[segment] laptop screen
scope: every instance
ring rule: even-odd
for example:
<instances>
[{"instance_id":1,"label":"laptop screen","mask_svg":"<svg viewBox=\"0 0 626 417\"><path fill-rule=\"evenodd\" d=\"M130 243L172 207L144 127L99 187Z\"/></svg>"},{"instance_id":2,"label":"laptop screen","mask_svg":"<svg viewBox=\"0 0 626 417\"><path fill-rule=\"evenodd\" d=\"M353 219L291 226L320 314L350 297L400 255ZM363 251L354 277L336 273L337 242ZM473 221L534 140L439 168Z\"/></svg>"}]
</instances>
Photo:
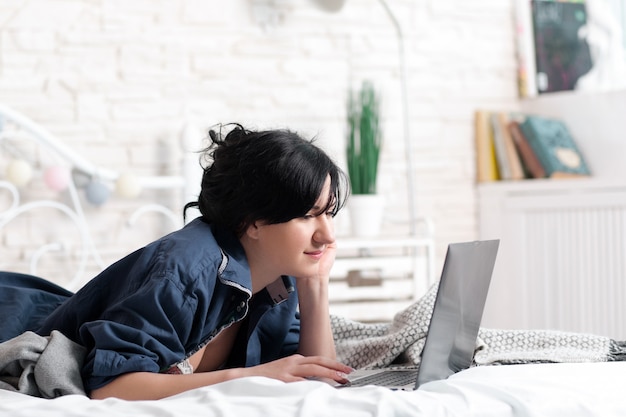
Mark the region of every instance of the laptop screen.
<instances>
[{"instance_id":1,"label":"laptop screen","mask_svg":"<svg viewBox=\"0 0 626 417\"><path fill-rule=\"evenodd\" d=\"M469 367L473 358L476 342L500 240L490 240L450 244L446 255L428 332L423 351L418 375L417 386L430 381L444 379L452 374Z\"/></svg>"}]
</instances>

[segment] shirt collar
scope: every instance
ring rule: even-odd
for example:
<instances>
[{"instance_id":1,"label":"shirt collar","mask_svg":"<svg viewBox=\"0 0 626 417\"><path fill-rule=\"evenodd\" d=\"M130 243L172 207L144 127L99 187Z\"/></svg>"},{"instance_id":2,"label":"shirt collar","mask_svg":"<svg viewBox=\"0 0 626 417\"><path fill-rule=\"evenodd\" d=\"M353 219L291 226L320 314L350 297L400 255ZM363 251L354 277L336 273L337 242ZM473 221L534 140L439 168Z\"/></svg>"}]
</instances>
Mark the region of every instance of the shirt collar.
<instances>
[{"instance_id":1,"label":"shirt collar","mask_svg":"<svg viewBox=\"0 0 626 417\"><path fill-rule=\"evenodd\" d=\"M225 265L220 270L220 279L230 282L244 290L251 296L252 292L252 284L249 265L247 259L244 249L236 235L225 228L215 224L208 224L218 245L222 252L222 256L225 257Z\"/></svg>"}]
</instances>

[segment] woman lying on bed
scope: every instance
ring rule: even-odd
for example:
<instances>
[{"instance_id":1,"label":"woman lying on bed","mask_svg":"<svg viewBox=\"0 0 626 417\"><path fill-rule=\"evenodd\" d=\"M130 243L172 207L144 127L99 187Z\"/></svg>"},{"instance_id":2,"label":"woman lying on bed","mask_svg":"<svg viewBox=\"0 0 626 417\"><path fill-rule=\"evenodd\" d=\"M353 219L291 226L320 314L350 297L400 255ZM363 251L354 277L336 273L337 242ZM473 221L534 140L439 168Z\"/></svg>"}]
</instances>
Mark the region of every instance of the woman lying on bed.
<instances>
[{"instance_id":1,"label":"woman lying on bed","mask_svg":"<svg viewBox=\"0 0 626 417\"><path fill-rule=\"evenodd\" d=\"M86 392L93 398L157 399L195 388L245 376L265 376L285 381L296 381L307 377L326 378L344 383L351 368L336 361L328 309L328 277L335 255L333 217L346 201L345 175L324 152L310 142L289 131L250 131L236 124L224 138L210 131L211 144L205 151L210 163L204 170L199 199L185 207L198 207L202 215L180 230L166 236L114 263L74 295L57 293L46 306L37 305L37 326L25 318L26 328L45 336L56 330L87 349L82 375Z\"/></svg>"}]
</instances>

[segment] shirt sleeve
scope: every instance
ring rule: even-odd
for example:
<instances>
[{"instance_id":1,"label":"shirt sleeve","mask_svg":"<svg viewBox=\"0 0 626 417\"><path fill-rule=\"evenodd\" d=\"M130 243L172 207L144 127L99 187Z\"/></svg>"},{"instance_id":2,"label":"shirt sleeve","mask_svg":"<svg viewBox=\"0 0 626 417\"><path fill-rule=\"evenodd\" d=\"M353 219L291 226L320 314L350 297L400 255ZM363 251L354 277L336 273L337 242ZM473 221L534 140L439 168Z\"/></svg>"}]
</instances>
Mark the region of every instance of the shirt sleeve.
<instances>
[{"instance_id":1,"label":"shirt sleeve","mask_svg":"<svg viewBox=\"0 0 626 417\"><path fill-rule=\"evenodd\" d=\"M153 279L147 284L109 308L101 319L85 323L80 328L81 339L90 341L93 348L88 352L83 369L83 377L86 391L90 392L94 389L104 386L120 375L132 372L158 372L183 358L186 352L185 341L189 339L197 303L194 297L186 296L177 285L167 278Z\"/></svg>"}]
</instances>

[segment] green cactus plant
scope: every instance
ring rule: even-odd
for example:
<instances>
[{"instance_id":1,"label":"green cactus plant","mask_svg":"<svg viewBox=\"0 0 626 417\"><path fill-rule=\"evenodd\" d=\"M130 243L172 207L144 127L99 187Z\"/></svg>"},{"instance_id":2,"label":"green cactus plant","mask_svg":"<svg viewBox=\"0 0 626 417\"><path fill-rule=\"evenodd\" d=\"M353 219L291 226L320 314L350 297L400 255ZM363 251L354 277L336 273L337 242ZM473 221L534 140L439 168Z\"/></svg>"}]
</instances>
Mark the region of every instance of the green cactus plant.
<instances>
[{"instance_id":1,"label":"green cactus plant","mask_svg":"<svg viewBox=\"0 0 626 417\"><path fill-rule=\"evenodd\" d=\"M347 116L348 122L348 133L346 153L348 172L352 194L376 194L376 187L380 153L382 141L380 126L380 107L379 98L372 83L368 81L364 81L359 91L350 91L348 102Z\"/></svg>"}]
</instances>

